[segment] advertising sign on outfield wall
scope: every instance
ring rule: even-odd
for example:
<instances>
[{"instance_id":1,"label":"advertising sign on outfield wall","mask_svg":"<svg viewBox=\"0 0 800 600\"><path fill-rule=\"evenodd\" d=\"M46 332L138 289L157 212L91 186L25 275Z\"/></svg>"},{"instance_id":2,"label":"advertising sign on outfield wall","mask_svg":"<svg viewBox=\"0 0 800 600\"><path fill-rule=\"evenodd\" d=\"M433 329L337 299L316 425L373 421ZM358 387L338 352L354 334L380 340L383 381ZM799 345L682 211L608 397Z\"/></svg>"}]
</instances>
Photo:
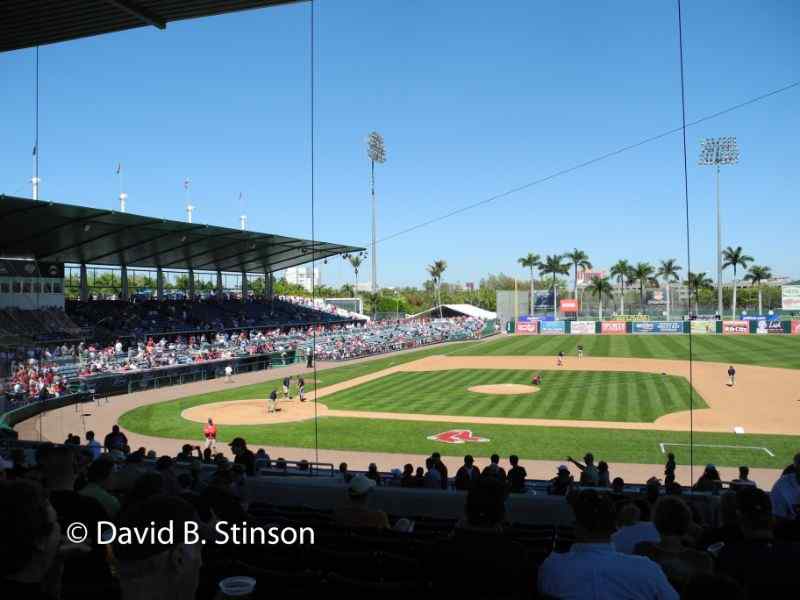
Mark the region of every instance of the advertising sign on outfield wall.
<instances>
[{"instance_id":1,"label":"advertising sign on outfield wall","mask_svg":"<svg viewBox=\"0 0 800 600\"><path fill-rule=\"evenodd\" d=\"M627 323L624 321L602 321L601 324L601 334L606 335L622 335L626 334L626 327Z\"/></svg>"},{"instance_id":2,"label":"advertising sign on outfield wall","mask_svg":"<svg viewBox=\"0 0 800 600\"><path fill-rule=\"evenodd\" d=\"M782 294L782 308L785 310L800 310L800 285L781 286Z\"/></svg>"},{"instance_id":3,"label":"advertising sign on outfield wall","mask_svg":"<svg viewBox=\"0 0 800 600\"><path fill-rule=\"evenodd\" d=\"M590 335L595 335L595 321L572 321L570 324L570 330L571 334Z\"/></svg>"},{"instance_id":4,"label":"advertising sign on outfield wall","mask_svg":"<svg viewBox=\"0 0 800 600\"><path fill-rule=\"evenodd\" d=\"M518 320L516 326L516 333L523 335L533 335L538 334L539 330L539 321L535 320Z\"/></svg>"},{"instance_id":5,"label":"advertising sign on outfield wall","mask_svg":"<svg viewBox=\"0 0 800 600\"><path fill-rule=\"evenodd\" d=\"M692 334L697 335L716 334L716 320L692 320L690 323L690 330Z\"/></svg>"},{"instance_id":6,"label":"advertising sign on outfield wall","mask_svg":"<svg viewBox=\"0 0 800 600\"><path fill-rule=\"evenodd\" d=\"M636 322L632 323L632 333L637 334L679 334L683 332L683 322L673 321L654 321L652 322Z\"/></svg>"},{"instance_id":7,"label":"advertising sign on outfield wall","mask_svg":"<svg viewBox=\"0 0 800 600\"><path fill-rule=\"evenodd\" d=\"M724 335L749 335L750 325L748 321L744 320L737 320L733 321L723 321L722 331Z\"/></svg>"},{"instance_id":8,"label":"advertising sign on outfield wall","mask_svg":"<svg viewBox=\"0 0 800 600\"><path fill-rule=\"evenodd\" d=\"M768 320L762 319L757 322L756 334L762 335L771 334L785 334L782 322L777 320Z\"/></svg>"},{"instance_id":9,"label":"advertising sign on outfield wall","mask_svg":"<svg viewBox=\"0 0 800 600\"><path fill-rule=\"evenodd\" d=\"M565 335L565 321L542 321L540 324L540 335Z\"/></svg>"},{"instance_id":10,"label":"advertising sign on outfield wall","mask_svg":"<svg viewBox=\"0 0 800 600\"><path fill-rule=\"evenodd\" d=\"M791 322L791 328L790 330L792 335L800 335L800 320L794 320L792 321Z\"/></svg>"},{"instance_id":11,"label":"advertising sign on outfield wall","mask_svg":"<svg viewBox=\"0 0 800 600\"><path fill-rule=\"evenodd\" d=\"M577 299L560 299L560 308L561 312L568 313L577 313L579 308L579 304Z\"/></svg>"}]
</instances>

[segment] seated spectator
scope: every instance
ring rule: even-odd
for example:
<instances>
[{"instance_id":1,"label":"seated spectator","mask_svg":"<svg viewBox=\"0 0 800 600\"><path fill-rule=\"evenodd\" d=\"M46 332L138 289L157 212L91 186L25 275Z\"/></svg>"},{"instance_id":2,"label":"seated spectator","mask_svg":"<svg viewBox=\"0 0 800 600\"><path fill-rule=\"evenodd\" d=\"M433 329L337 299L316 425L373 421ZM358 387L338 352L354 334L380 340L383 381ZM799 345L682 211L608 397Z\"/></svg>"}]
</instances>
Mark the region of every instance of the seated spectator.
<instances>
[{"instance_id":1,"label":"seated spectator","mask_svg":"<svg viewBox=\"0 0 800 600\"><path fill-rule=\"evenodd\" d=\"M348 483L352 477L348 471L348 467L347 463L343 462L339 466L339 473L341 478L343 482Z\"/></svg>"},{"instance_id":2,"label":"seated spectator","mask_svg":"<svg viewBox=\"0 0 800 600\"><path fill-rule=\"evenodd\" d=\"M800 452L794 456L794 462L785 470L783 475L774 484L770 493L773 514L777 521L779 532L786 531L789 537L793 537L798 533L800 517Z\"/></svg>"},{"instance_id":3,"label":"seated spectator","mask_svg":"<svg viewBox=\"0 0 800 600\"><path fill-rule=\"evenodd\" d=\"M739 466L739 477L731 481L730 488L735 491L750 486L756 486L755 482L749 479L749 466Z\"/></svg>"},{"instance_id":4,"label":"seated spectator","mask_svg":"<svg viewBox=\"0 0 800 600\"><path fill-rule=\"evenodd\" d=\"M425 470L421 467L417 467L414 478L414 487L421 488L425 487Z\"/></svg>"},{"instance_id":5,"label":"seated spectator","mask_svg":"<svg viewBox=\"0 0 800 600\"><path fill-rule=\"evenodd\" d=\"M366 477L373 481L376 485L380 486L383 484L382 479L378 470L376 463L370 463L368 466L368 471Z\"/></svg>"},{"instance_id":6,"label":"seated spectator","mask_svg":"<svg viewBox=\"0 0 800 600\"><path fill-rule=\"evenodd\" d=\"M354 528L365 528L388 529L389 523L386 513L380 510L373 510L368 507L370 496L375 485L374 481L358 473L351 480L348 487L348 501L346 505L338 507L334 512L334 521L337 525Z\"/></svg>"},{"instance_id":7,"label":"seated spectator","mask_svg":"<svg viewBox=\"0 0 800 600\"><path fill-rule=\"evenodd\" d=\"M120 509L120 502L116 497L110 494L108 490L111 483L111 477L114 467L114 462L106 458L101 458L94 461L89 467L87 475L88 482L79 492L81 495L95 499L102 505L109 519L116 519Z\"/></svg>"},{"instance_id":8,"label":"seated spectator","mask_svg":"<svg viewBox=\"0 0 800 600\"><path fill-rule=\"evenodd\" d=\"M477 482L480 476L480 471L474 464L474 458L470 455L465 455L464 460L464 464L456 471L455 484L456 490L467 491L473 487Z\"/></svg>"},{"instance_id":9,"label":"seated spectator","mask_svg":"<svg viewBox=\"0 0 800 600\"><path fill-rule=\"evenodd\" d=\"M122 450L128 443L127 437L120 430L119 426L115 424L112 428L111 432L107 434L104 440L104 447L107 452L111 452L113 450Z\"/></svg>"},{"instance_id":10,"label":"seated spectator","mask_svg":"<svg viewBox=\"0 0 800 600\"><path fill-rule=\"evenodd\" d=\"M652 477L647 480L644 491L645 499L649 506L651 511L653 510L655 505L660 498L661 486L660 480L655 477Z\"/></svg>"},{"instance_id":11,"label":"seated spectator","mask_svg":"<svg viewBox=\"0 0 800 600\"><path fill-rule=\"evenodd\" d=\"M62 534L57 515L40 485L30 481L20 480L16 481L0 481L0 529L4 538L0 546L0 597L6 599L51 600L60 596L61 579L57 563L57 556L62 540Z\"/></svg>"},{"instance_id":12,"label":"seated spectator","mask_svg":"<svg viewBox=\"0 0 800 600\"><path fill-rule=\"evenodd\" d=\"M172 458L168 456L160 456L156 463L156 470L162 477L164 488L164 493L170 495L179 495L182 490L177 478L177 475L174 469L174 462Z\"/></svg>"},{"instance_id":13,"label":"seated spectator","mask_svg":"<svg viewBox=\"0 0 800 600\"><path fill-rule=\"evenodd\" d=\"M135 452L128 455L125 459L124 464L118 465L117 469L112 475L110 485L110 490L117 492L126 492L132 489L139 477L146 473L144 465L144 456L139 452Z\"/></svg>"},{"instance_id":14,"label":"seated spectator","mask_svg":"<svg viewBox=\"0 0 800 600\"><path fill-rule=\"evenodd\" d=\"M500 457L496 454L492 454L490 458L490 464L485 467L481 475L485 477L493 477L504 483L506 482L507 475L505 470L499 465Z\"/></svg>"},{"instance_id":15,"label":"seated spectator","mask_svg":"<svg viewBox=\"0 0 800 600\"><path fill-rule=\"evenodd\" d=\"M728 543L741 540L742 536L739 521L737 498L736 492L732 491L726 491L720 497L720 527L708 527L703 530L698 539L696 547L703 549L707 549L714 544L718 544L719 542Z\"/></svg>"},{"instance_id":16,"label":"seated spectator","mask_svg":"<svg viewBox=\"0 0 800 600\"><path fill-rule=\"evenodd\" d=\"M598 487L610 487L610 480L609 467L606 461L600 461L597 466L598 472Z\"/></svg>"},{"instance_id":17,"label":"seated spectator","mask_svg":"<svg viewBox=\"0 0 800 600\"><path fill-rule=\"evenodd\" d=\"M575 514L577 540L568 553L551 553L540 566L538 576L538 589L540 593L564 600L592 598L624 598L634 600L677 600L678 596L657 564L643 557L622 554L615 551L609 539L615 528L615 512L611 499L592 490L583 490L573 498L571 503Z\"/></svg>"},{"instance_id":18,"label":"seated spectator","mask_svg":"<svg viewBox=\"0 0 800 600\"><path fill-rule=\"evenodd\" d=\"M424 476L424 487L430 489L441 489L441 482L442 480L441 475L436 466L432 458L428 458L426 461L426 467L427 471Z\"/></svg>"},{"instance_id":19,"label":"seated spectator","mask_svg":"<svg viewBox=\"0 0 800 600\"><path fill-rule=\"evenodd\" d=\"M188 544L183 535L176 535L167 544L156 536L146 539L143 543L127 544L115 543L114 555L117 559L122 600L130 600L142 598L168 598L176 600L189 600L194 599L199 583L202 549L201 542ZM199 518L193 506L181 498L164 496L156 496L133 507L123 518L121 526L143 530L151 526L157 528L170 526L176 531L184 531L188 522L198 522Z\"/></svg>"},{"instance_id":20,"label":"seated spectator","mask_svg":"<svg viewBox=\"0 0 800 600\"><path fill-rule=\"evenodd\" d=\"M411 463L404 465L404 469L401 478L400 483L401 487L408 488L415 487L414 476L414 469Z\"/></svg>"},{"instance_id":21,"label":"seated spectator","mask_svg":"<svg viewBox=\"0 0 800 600\"><path fill-rule=\"evenodd\" d=\"M685 545L684 539L689 531L692 520L691 510L682 499L672 496L665 496L656 503L654 511L653 521L661 539L657 542L640 542L635 549L635 553L649 558L660 565L671 582L678 587L682 588L691 576L697 573L711 573L713 568L712 557L707 552L695 550Z\"/></svg>"},{"instance_id":22,"label":"seated spectator","mask_svg":"<svg viewBox=\"0 0 800 600\"><path fill-rule=\"evenodd\" d=\"M459 532L486 533L501 533L503 522L505 518L505 502L506 492L504 484L498 478L482 476L475 485L468 491L465 503L465 516L456 525L455 532L457 536Z\"/></svg>"},{"instance_id":23,"label":"seated spectator","mask_svg":"<svg viewBox=\"0 0 800 600\"><path fill-rule=\"evenodd\" d=\"M230 447L235 456L234 463L237 464L241 464L244 468L247 476L255 476L255 457L252 451L247 448L246 442L242 437L238 437L232 440Z\"/></svg>"},{"instance_id":24,"label":"seated spectator","mask_svg":"<svg viewBox=\"0 0 800 600\"><path fill-rule=\"evenodd\" d=\"M92 453L94 459L97 459L101 454L103 449L101 445L95 439L95 433L92 431L87 431L85 436L86 438L86 446Z\"/></svg>"},{"instance_id":25,"label":"seated spectator","mask_svg":"<svg viewBox=\"0 0 800 600\"><path fill-rule=\"evenodd\" d=\"M730 576L744 586L750 598L785 598L787 590L797 589L797 566L800 562L800 543L774 540L772 504L767 493L756 488L746 488L737 492L738 515L742 534L742 540L726 543L720 550L717 559L717 568L719 572Z\"/></svg>"},{"instance_id":26,"label":"seated spectator","mask_svg":"<svg viewBox=\"0 0 800 600\"><path fill-rule=\"evenodd\" d=\"M718 472L714 464L708 464L703 473L695 484L692 489L699 492L705 492L718 493L722 488L721 480Z\"/></svg>"},{"instance_id":27,"label":"seated spectator","mask_svg":"<svg viewBox=\"0 0 800 600\"><path fill-rule=\"evenodd\" d=\"M611 540L617 552L628 554L634 554L634 549L639 542L651 542L658 543L661 539L660 534L654 524L649 520L650 512L649 504L641 500L636 502L629 502L625 503L617 509L617 531L611 536Z\"/></svg>"},{"instance_id":28,"label":"seated spectator","mask_svg":"<svg viewBox=\"0 0 800 600\"><path fill-rule=\"evenodd\" d=\"M550 480L550 483L548 487L548 494L553 495L559 495L566 496L574 483L574 480L569 471L566 465L559 465L556 477Z\"/></svg>"},{"instance_id":29,"label":"seated spectator","mask_svg":"<svg viewBox=\"0 0 800 600\"><path fill-rule=\"evenodd\" d=\"M586 453L584 457L585 464L581 464L581 463L568 456L567 460L575 465L581 472L579 483L583 486L597 486L599 483L599 473L597 468L594 464L594 457L592 453Z\"/></svg>"},{"instance_id":30,"label":"seated spectator","mask_svg":"<svg viewBox=\"0 0 800 600\"><path fill-rule=\"evenodd\" d=\"M524 493L527 491L525 483L527 477L527 473L525 469L519 465L519 459L517 455L510 455L509 460L512 467L508 472L507 476L509 485L509 491L512 493Z\"/></svg>"},{"instance_id":31,"label":"seated spectator","mask_svg":"<svg viewBox=\"0 0 800 600\"><path fill-rule=\"evenodd\" d=\"M625 498L624 492L625 484L624 480L620 477L615 477L611 484L611 489L610 496L616 501L624 500Z\"/></svg>"},{"instance_id":32,"label":"seated spectator","mask_svg":"<svg viewBox=\"0 0 800 600\"><path fill-rule=\"evenodd\" d=\"M247 520L247 515L235 490L235 477L232 469L221 468L214 475L209 484L201 493L201 498L214 512L219 520L231 523L241 523Z\"/></svg>"},{"instance_id":33,"label":"seated spectator","mask_svg":"<svg viewBox=\"0 0 800 600\"><path fill-rule=\"evenodd\" d=\"M436 469L439 473L441 477L441 485L442 489L447 490L449 486L448 470L446 466L441 459L440 453L434 452L431 456L434 465Z\"/></svg>"}]
</instances>

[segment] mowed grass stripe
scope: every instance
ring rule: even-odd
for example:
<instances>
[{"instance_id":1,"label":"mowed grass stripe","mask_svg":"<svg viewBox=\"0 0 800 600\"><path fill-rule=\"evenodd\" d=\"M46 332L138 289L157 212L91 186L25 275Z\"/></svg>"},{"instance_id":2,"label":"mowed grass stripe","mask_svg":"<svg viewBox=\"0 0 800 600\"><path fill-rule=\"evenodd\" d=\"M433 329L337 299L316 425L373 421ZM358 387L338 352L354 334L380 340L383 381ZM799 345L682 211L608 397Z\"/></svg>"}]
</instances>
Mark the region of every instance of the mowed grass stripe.
<instances>
[{"instance_id":1,"label":"mowed grass stripe","mask_svg":"<svg viewBox=\"0 0 800 600\"><path fill-rule=\"evenodd\" d=\"M526 355L555 356L561 349L569 356L575 356L577 345L583 345L587 356L596 356L654 358L677 360L689 360L689 335L652 335L590 336L506 336L487 342L474 344L453 350L460 355ZM757 335L741 336L693 335L693 360L760 365L772 367L800 368L800 336L761 336Z\"/></svg>"},{"instance_id":2,"label":"mowed grass stripe","mask_svg":"<svg viewBox=\"0 0 800 600\"><path fill-rule=\"evenodd\" d=\"M485 394L468 391L472 386L511 383L528 383L529 371L452 369L447 371L413 372L396 373L325 397L321 400L331 409L450 415L564 419L569 420L612 420L649 422L667 412L667 408L683 410L671 400L672 388L655 384L660 379L680 379L676 377L645 373L585 371L542 371L543 382L538 392L531 394ZM371 403L364 400L368 397L372 398Z\"/></svg>"}]
</instances>

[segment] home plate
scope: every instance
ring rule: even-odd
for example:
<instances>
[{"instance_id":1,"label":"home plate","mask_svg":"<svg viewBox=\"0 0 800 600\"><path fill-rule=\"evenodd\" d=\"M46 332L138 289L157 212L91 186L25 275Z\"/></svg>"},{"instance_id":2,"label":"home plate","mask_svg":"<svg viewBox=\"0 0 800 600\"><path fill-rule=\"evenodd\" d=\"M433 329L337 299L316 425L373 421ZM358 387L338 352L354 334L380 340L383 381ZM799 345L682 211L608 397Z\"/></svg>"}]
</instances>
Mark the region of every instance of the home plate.
<instances>
[{"instance_id":1,"label":"home plate","mask_svg":"<svg viewBox=\"0 0 800 600\"><path fill-rule=\"evenodd\" d=\"M744 434L745 432L744 428L740 426L735 426L734 428L734 432L737 434Z\"/></svg>"}]
</instances>

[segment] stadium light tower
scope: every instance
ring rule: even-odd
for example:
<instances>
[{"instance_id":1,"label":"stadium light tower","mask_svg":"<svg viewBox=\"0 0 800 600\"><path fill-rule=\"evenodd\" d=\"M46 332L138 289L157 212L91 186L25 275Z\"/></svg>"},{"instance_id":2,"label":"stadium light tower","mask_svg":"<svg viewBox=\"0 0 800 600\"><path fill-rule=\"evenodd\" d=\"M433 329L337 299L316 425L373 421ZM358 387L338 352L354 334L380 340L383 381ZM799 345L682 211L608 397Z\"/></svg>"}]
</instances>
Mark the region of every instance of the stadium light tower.
<instances>
[{"instance_id":1,"label":"stadium light tower","mask_svg":"<svg viewBox=\"0 0 800 600\"><path fill-rule=\"evenodd\" d=\"M371 167L371 175L370 179L371 185L372 217L371 264L371 287L373 292L377 292L378 288L377 283L377 255L376 248L377 228L376 205L374 178L374 171L375 163L381 164L385 162L386 156L383 137L378 132L372 131L367 138L367 151Z\"/></svg>"},{"instance_id":2,"label":"stadium light tower","mask_svg":"<svg viewBox=\"0 0 800 600\"><path fill-rule=\"evenodd\" d=\"M718 313L721 317L723 313L722 272L722 251L720 205L720 166L736 164L739 158L739 150L735 136L708 138L701 141L701 150L698 164L702 166L716 166L716 184L717 250L717 279Z\"/></svg>"}]
</instances>

